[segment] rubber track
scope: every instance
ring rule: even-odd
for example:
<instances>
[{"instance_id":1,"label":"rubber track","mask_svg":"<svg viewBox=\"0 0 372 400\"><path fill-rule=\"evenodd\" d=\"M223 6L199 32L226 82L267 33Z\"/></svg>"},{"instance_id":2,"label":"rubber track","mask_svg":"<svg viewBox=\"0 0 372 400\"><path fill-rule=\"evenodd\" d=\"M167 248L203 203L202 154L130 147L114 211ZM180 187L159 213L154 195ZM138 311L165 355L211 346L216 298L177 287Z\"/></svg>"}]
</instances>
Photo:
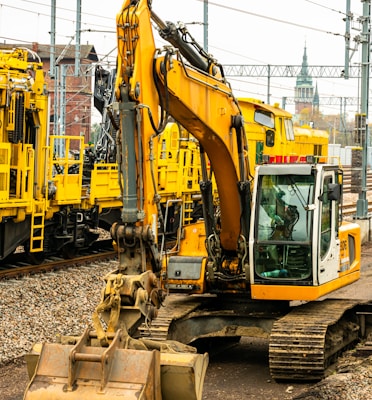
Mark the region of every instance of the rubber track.
<instances>
[{"instance_id":1,"label":"rubber track","mask_svg":"<svg viewBox=\"0 0 372 400\"><path fill-rule=\"evenodd\" d=\"M359 335L355 328L355 324L349 323L351 333L344 332L344 338L330 338L328 328L340 321L345 312L361 302L351 300L324 300L310 303L297 307L285 316L274 323L270 338L269 349L269 355L270 371L273 378L279 380L319 380L323 378L330 359L337 351L346 346Z\"/></svg>"},{"instance_id":2,"label":"rubber track","mask_svg":"<svg viewBox=\"0 0 372 400\"><path fill-rule=\"evenodd\" d=\"M151 321L151 324L143 323L139 328L139 330L141 337L158 341L162 341L173 338L169 338L169 329L172 322L189 314L199 306L201 302L195 301L192 297L185 295L170 295L166 300L165 305L158 310L158 315L155 319Z\"/></svg>"}]
</instances>

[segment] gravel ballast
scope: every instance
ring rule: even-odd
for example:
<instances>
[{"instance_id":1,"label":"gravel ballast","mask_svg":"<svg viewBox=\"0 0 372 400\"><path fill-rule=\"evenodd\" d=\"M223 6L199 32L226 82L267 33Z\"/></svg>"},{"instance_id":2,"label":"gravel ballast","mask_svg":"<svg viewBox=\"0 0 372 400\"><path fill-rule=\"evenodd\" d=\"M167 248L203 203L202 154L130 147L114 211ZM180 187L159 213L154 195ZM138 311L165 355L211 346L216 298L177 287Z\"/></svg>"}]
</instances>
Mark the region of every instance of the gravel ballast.
<instances>
[{"instance_id":1,"label":"gravel ballast","mask_svg":"<svg viewBox=\"0 0 372 400\"><path fill-rule=\"evenodd\" d=\"M34 343L39 342L55 342L58 335L81 335L87 326L91 324L91 315L100 300L100 294L104 283L103 278L108 272L117 268L117 261L103 262L84 267L71 268L67 270L2 281L0 281L1 296L0 301L0 335L1 339L0 354L0 365L22 356L31 350Z\"/></svg>"}]
</instances>

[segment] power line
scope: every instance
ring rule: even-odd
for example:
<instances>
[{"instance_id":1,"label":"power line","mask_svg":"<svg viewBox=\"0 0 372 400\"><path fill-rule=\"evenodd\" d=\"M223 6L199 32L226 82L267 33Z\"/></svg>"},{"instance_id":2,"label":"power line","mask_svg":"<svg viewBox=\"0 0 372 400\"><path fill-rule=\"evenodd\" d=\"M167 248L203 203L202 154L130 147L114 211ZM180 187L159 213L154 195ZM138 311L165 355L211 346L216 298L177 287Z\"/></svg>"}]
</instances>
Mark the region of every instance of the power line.
<instances>
[{"instance_id":1,"label":"power line","mask_svg":"<svg viewBox=\"0 0 372 400\"><path fill-rule=\"evenodd\" d=\"M32 42L18 39L2 36L0 36L2 39L7 40L14 42L28 44L32 44Z\"/></svg>"},{"instance_id":2,"label":"power line","mask_svg":"<svg viewBox=\"0 0 372 400\"><path fill-rule=\"evenodd\" d=\"M2 3L0 3L0 7L6 7L15 10L32 14L38 16L40 16L50 18L51 14L49 13L41 12L19 7L9 5ZM108 25L93 24L90 22L85 22L82 24L86 25L90 25L101 28L112 29L114 25L106 26ZM92 16L98 18L104 18L108 20L115 20L112 18L106 17L95 14L86 13L82 12L82 15L87 16ZM56 16L57 20L64 21L66 21L70 23L76 23L75 19L60 17L62 16ZM71 12L75 12L75 10L63 8L61 7L57 7L57 9L66 11ZM34 3L39 5L48 6L44 4L26 1L28 3ZM23 1L25 0L20 0Z\"/></svg>"},{"instance_id":3,"label":"power line","mask_svg":"<svg viewBox=\"0 0 372 400\"><path fill-rule=\"evenodd\" d=\"M113 18L102 15L89 13L82 11L82 15L93 16L99 18L110 20L114 19ZM29 4L31 4L38 5L50 8L50 4L47 4L34 1L26 0L18 0ZM58 6L56 6L57 11L58 10L61 10L73 13L75 14L75 9L66 8Z\"/></svg>"},{"instance_id":4,"label":"power line","mask_svg":"<svg viewBox=\"0 0 372 400\"><path fill-rule=\"evenodd\" d=\"M208 0L208 4L211 5L218 7L245 14L250 15L261 18L280 23L298 27L305 29L319 32L333 35L338 36L344 36L344 34L337 33L314 27L309 26L294 22L290 21L283 20L278 18L267 16L269 15L264 15L252 12L238 8L233 7L216 3L212 1ZM204 0L198 0L196 1L204 2Z\"/></svg>"},{"instance_id":5,"label":"power line","mask_svg":"<svg viewBox=\"0 0 372 400\"><path fill-rule=\"evenodd\" d=\"M309 3L313 4L322 8L335 12L343 15L346 16L346 13L339 10L334 9L329 7L315 2L311 0L303 0Z\"/></svg>"}]
</instances>

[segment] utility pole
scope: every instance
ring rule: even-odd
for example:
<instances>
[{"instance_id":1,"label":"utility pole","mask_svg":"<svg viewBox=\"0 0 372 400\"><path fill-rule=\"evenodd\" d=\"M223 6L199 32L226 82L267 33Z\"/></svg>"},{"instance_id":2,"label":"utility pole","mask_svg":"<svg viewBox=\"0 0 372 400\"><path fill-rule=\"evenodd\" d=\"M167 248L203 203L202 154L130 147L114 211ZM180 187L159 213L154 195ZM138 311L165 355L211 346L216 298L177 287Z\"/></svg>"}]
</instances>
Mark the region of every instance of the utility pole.
<instances>
[{"instance_id":1,"label":"utility pole","mask_svg":"<svg viewBox=\"0 0 372 400\"><path fill-rule=\"evenodd\" d=\"M55 77L55 44L56 24L56 0L52 0L51 3L51 33L50 31L51 36L50 57L50 61L49 74L52 79Z\"/></svg>"},{"instance_id":2,"label":"utility pole","mask_svg":"<svg viewBox=\"0 0 372 400\"><path fill-rule=\"evenodd\" d=\"M75 38L76 36L75 49L75 77L79 76L80 64L80 55L81 35L81 0L77 0L76 13L76 33Z\"/></svg>"},{"instance_id":3,"label":"utility pole","mask_svg":"<svg viewBox=\"0 0 372 400\"><path fill-rule=\"evenodd\" d=\"M203 46L205 51L208 52L208 13L208 0L204 0L204 25L203 23L204 31L204 46Z\"/></svg>"},{"instance_id":4,"label":"utility pole","mask_svg":"<svg viewBox=\"0 0 372 400\"><path fill-rule=\"evenodd\" d=\"M270 74L271 70L270 65L268 65L268 79L267 83L268 81L267 88L267 104L270 104L270 84L271 84L270 80L271 72Z\"/></svg>"},{"instance_id":5,"label":"utility pole","mask_svg":"<svg viewBox=\"0 0 372 400\"><path fill-rule=\"evenodd\" d=\"M67 69L68 65L66 64L62 64L61 66L60 81L60 135L66 135L66 85Z\"/></svg>"},{"instance_id":6,"label":"utility pole","mask_svg":"<svg viewBox=\"0 0 372 400\"><path fill-rule=\"evenodd\" d=\"M54 110L53 117L53 134L58 136L59 132L59 97L58 93L59 87L59 69L56 63L56 51L55 47L56 27L56 0L51 0L51 30L50 61L49 73L50 77L54 80L54 102L53 106Z\"/></svg>"},{"instance_id":7,"label":"utility pole","mask_svg":"<svg viewBox=\"0 0 372 400\"><path fill-rule=\"evenodd\" d=\"M346 25L345 32L345 64L344 75L344 79L349 79L349 67L350 59L349 55L350 45L350 21L351 17L350 8L350 1L352 0L346 0L346 16L345 21Z\"/></svg>"},{"instance_id":8,"label":"utility pole","mask_svg":"<svg viewBox=\"0 0 372 400\"><path fill-rule=\"evenodd\" d=\"M361 122L362 120L361 133L362 161L361 182L361 190L357 203L356 218L363 219L367 218L368 212L368 202L366 194L367 188L367 177L368 137L368 108L369 86L370 53L370 0L361 0L363 4L363 16L361 17L362 25L361 41L362 47L361 81Z\"/></svg>"}]
</instances>

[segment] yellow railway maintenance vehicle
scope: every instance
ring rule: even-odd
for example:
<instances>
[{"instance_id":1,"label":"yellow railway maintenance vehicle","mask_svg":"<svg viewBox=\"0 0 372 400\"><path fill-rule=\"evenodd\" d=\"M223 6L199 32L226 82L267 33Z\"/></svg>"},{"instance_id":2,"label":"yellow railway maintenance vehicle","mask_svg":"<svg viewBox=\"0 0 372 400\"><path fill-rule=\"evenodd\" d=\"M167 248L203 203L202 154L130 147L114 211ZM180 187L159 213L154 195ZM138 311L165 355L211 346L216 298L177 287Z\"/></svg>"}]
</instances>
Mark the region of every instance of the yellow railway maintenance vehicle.
<instances>
[{"instance_id":1,"label":"yellow railway maintenance vehicle","mask_svg":"<svg viewBox=\"0 0 372 400\"><path fill-rule=\"evenodd\" d=\"M101 82L95 95L95 105L102 113L102 128L95 146L85 145L82 137L49 134L49 116L48 93L44 79L42 64L35 53L27 49L2 49L0 53L0 90L2 105L0 109L0 245L0 261L5 261L21 245L28 254L29 261L39 263L48 255L61 255L70 258L92 245L98 237L96 228L100 227L108 231L114 222L120 220L122 205L116 158L115 128L105 113L105 98L99 93L110 93L110 80L103 88L102 83L105 77L101 69L96 72L96 80ZM162 204L176 204L174 199L181 197L181 192L185 193L184 222L193 219L195 197L200 199L197 168L194 162L199 159L198 148L195 139L186 140L186 136L178 138L179 132L175 124L170 124L162 135L162 148L165 141L170 150L165 158L164 151L160 157L163 161L159 162L159 192L162 197ZM167 236L173 235L174 211L168 211Z\"/></svg>"},{"instance_id":2,"label":"yellow railway maintenance vehicle","mask_svg":"<svg viewBox=\"0 0 372 400\"><path fill-rule=\"evenodd\" d=\"M0 52L0 94L1 98L0 117L0 233L1 240L0 249L0 259L4 258L12 247L14 242L22 241L26 235L30 239L29 250L36 250L41 247L40 231L33 227L39 227L44 222L39 220L39 215L44 219L45 208L44 197L45 183L46 157L40 160L39 168L35 168L36 154L46 154L45 130L48 119L48 99L45 93L42 65L37 60L29 65L27 58L28 52L22 48L9 53ZM44 140L40 139L43 134Z\"/></svg>"},{"instance_id":3,"label":"yellow railway maintenance vehicle","mask_svg":"<svg viewBox=\"0 0 372 400\"><path fill-rule=\"evenodd\" d=\"M40 60L35 53L28 49L18 48L11 50L0 50L0 223L0 260L4 260L19 246L23 246L32 260L38 262L49 254L62 253L69 257L74 256L79 249L88 247L99 237L95 230L100 225L108 229L120 216L121 202L119 196L120 192L117 181L117 164L94 165L89 182L83 181L84 147L83 138L65 135L61 136L49 135L49 115L48 94L44 79L44 74Z\"/></svg>"},{"instance_id":4,"label":"yellow railway maintenance vehicle","mask_svg":"<svg viewBox=\"0 0 372 400\"><path fill-rule=\"evenodd\" d=\"M123 178L121 222L112 226L111 233L118 246L119 268L106 276L101 301L93 315L93 325L79 338L64 337L61 344L45 344L33 354L38 361L24 399L108 399L113 397L125 399L200 399L203 378L207 361L205 355L188 353L182 345L223 335L226 339L247 335L270 335L270 366L273 377L281 379L319 379L324 376L325 368L338 352L358 338L358 326L354 302L338 300L312 301L358 279L360 274L360 230L357 224L340 222L342 172L337 166L319 163L267 164L256 167L253 183L251 177L246 134L241 109L224 75L222 67L195 42L183 24L164 23L152 10L151 2L144 0L126 0L117 16L118 64L113 110L119 110L119 169ZM160 135L170 115L197 139L201 150L203 220L183 227L179 253L161 259L157 242L159 215L156 195L158 159L154 157ZM214 214L212 188L205 155L216 180L221 215L217 221ZM147 325L153 320L149 334L160 331L176 342L161 342L141 337L144 321ZM157 25L160 35L173 45L156 50L151 19ZM161 308L165 293L160 284L167 291L186 295L168 298L168 306ZM174 380L176 376L188 377L182 390ZM292 306L291 300L308 301L306 305ZM158 308L161 327L156 328ZM169 349L181 352L170 357Z\"/></svg>"},{"instance_id":5,"label":"yellow railway maintenance vehicle","mask_svg":"<svg viewBox=\"0 0 372 400\"><path fill-rule=\"evenodd\" d=\"M292 115L288 112L280 108L278 104L268 105L259 100L250 98L237 98L238 102L241 109L245 124L245 130L247 134L251 169L253 170L255 166L264 162L277 163L290 162L294 163L299 161L307 155L313 155L319 158L328 156L328 133L323 130L315 129L305 126L302 127L294 126L292 120Z\"/></svg>"}]
</instances>

